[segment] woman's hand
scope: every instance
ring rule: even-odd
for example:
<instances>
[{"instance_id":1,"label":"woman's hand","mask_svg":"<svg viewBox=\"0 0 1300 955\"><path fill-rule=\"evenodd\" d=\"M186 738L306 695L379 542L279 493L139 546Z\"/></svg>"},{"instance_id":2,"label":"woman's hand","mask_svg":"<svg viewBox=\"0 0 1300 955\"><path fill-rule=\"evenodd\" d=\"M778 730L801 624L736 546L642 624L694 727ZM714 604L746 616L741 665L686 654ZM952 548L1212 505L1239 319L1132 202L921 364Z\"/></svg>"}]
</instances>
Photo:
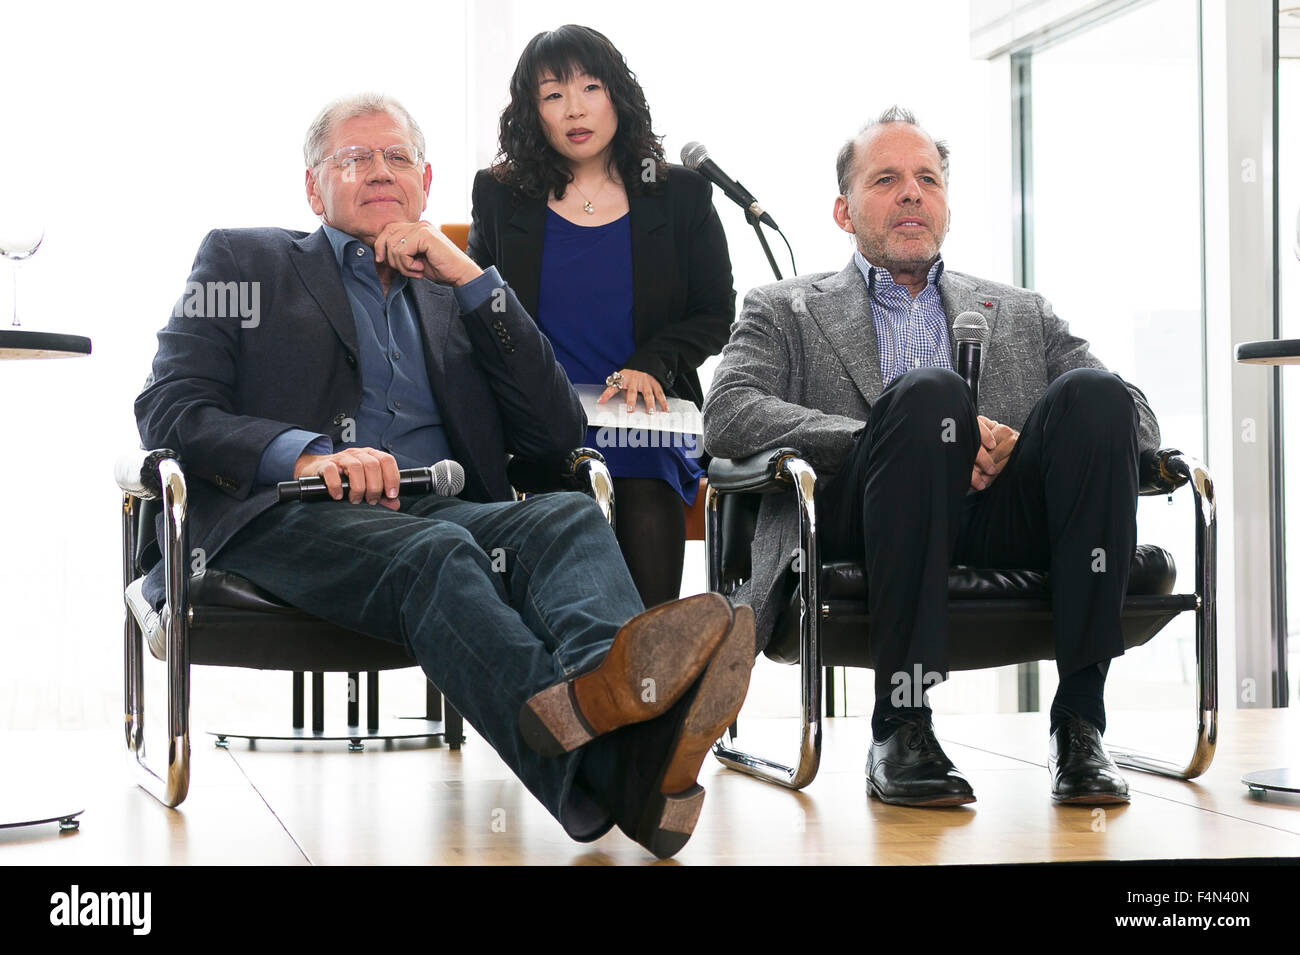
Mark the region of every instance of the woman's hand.
<instances>
[{"instance_id":1,"label":"woman's hand","mask_svg":"<svg viewBox=\"0 0 1300 955\"><path fill-rule=\"evenodd\" d=\"M612 381L597 401L602 404L622 389L625 393L627 413L633 413L636 409L638 396L643 397L648 414L656 413L656 405L665 412L669 410L665 394L659 382L651 374L624 368L609 377L607 383Z\"/></svg>"}]
</instances>

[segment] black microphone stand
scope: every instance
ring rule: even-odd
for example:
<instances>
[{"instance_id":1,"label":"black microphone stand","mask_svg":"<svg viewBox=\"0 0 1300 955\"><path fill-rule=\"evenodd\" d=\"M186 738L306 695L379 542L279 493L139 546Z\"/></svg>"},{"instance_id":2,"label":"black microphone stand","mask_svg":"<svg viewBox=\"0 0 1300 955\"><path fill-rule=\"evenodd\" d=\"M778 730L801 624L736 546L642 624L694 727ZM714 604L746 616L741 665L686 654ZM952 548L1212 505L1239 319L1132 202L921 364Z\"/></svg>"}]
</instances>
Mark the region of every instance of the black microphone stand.
<instances>
[{"instance_id":1,"label":"black microphone stand","mask_svg":"<svg viewBox=\"0 0 1300 955\"><path fill-rule=\"evenodd\" d=\"M783 278L761 226L759 218L751 209L745 209L745 219L753 227L775 277L779 282Z\"/></svg>"}]
</instances>

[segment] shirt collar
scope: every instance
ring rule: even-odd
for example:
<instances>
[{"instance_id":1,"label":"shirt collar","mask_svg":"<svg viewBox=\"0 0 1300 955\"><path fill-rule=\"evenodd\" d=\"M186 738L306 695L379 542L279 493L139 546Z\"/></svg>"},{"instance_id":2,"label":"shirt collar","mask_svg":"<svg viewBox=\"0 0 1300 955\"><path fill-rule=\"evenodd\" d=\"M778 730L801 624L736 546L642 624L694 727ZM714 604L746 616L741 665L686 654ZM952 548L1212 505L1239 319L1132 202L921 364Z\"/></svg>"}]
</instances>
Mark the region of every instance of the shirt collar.
<instances>
[{"instance_id":1,"label":"shirt collar","mask_svg":"<svg viewBox=\"0 0 1300 955\"><path fill-rule=\"evenodd\" d=\"M854 261L867 284L869 293L873 293L893 287L900 287L894 281L890 272L882 267L873 266L865 258L859 249L854 250ZM927 277L927 286L936 286L939 279L944 269L944 263L940 255L928 270Z\"/></svg>"},{"instance_id":2,"label":"shirt collar","mask_svg":"<svg viewBox=\"0 0 1300 955\"><path fill-rule=\"evenodd\" d=\"M341 266L344 260L345 252L349 251L349 246L353 244L361 245L360 240L329 225L324 224L323 229L334 251L337 263Z\"/></svg>"},{"instance_id":3,"label":"shirt collar","mask_svg":"<svg viewBox=\"0 0 1300 955\"><path fill-rule=\"evenodd\" d=\"M370 268L364 272L372 280L377 281L374 265L373 250L360 240L329 225L322 225L330 243L341 271L345 273L361 274L355 271L362 265L356 261L359 257ZM403 291L407 284L407 277L401 274L394 272L390 286L390 293ZM358 256L358 252L368 253L363 256Z\"/></svg>"}]
</instances>

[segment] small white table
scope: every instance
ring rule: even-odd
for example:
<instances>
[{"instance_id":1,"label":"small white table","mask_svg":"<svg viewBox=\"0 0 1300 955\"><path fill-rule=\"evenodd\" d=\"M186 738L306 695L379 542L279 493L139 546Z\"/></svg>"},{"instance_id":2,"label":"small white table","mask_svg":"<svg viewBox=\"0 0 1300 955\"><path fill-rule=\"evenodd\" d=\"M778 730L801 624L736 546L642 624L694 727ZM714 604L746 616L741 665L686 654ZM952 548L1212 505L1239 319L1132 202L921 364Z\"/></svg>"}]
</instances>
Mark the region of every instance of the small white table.
<instances>
[{"instance_id":1,"label":"small white table","mask_svg":"<svg viewBox=\"0 0 1300 955\"><path fill-rule=\"evenodd\" d=\"M0 328L0 360L65 358L87 356L91 351L91 339L81 336L42 332L13 328ZM46 803L46 797L15 796L7 793L0 807L0 829L29 826L57 822L61 830L75 830L79 828L78 818L84 810L73 805L71 800L60 803L51 800L39 808L34 802ZM58 811L50 810L52 804ZM33 804L25 804L29 798Z\"/></svg>"}]
</instances>

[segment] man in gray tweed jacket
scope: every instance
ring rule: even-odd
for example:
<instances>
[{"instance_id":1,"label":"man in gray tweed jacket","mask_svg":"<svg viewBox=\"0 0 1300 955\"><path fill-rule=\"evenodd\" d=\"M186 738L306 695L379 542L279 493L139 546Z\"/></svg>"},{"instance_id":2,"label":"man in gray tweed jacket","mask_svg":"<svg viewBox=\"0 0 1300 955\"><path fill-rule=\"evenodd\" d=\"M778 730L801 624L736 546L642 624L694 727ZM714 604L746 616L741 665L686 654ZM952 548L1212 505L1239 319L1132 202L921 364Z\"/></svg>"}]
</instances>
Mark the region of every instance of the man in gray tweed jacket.
<instances>
[{"instance_id":1,"label":"man in gray tweed jacket","mask_svg":"<svg viewBox=\"0 0 1300 955\"><path fill-rule=\"evenodd\" d=\"M870 792L884 801L903 805L952 806L974 801L973 790L940 749L920 687L907 692L913 672L947 674L947 570L952 563L1051 569L1059 688L1051 710L1049 760L1055 801L1092 804L1128 801L1127 785L1100 742L1106 725L1102 691L1109 660L1123 652L1119 618L1136 537L1138 451L1159 446L1159 428L1142 392L1107 371L1038 294L946 270L938 252L950 221L947 205L948 148L925 133L909 112L894 107L845 144L837 160L836 224L856 238L854 259L841 271L795 278L750 291L703 408L706 450L716 457L740 457L778 446L796 446L818 473L819 542L823 556L863 559L867 572L876 694L867 770ZM752 551L752 577L742 594L757 610L759 647L770 637L799 537L793 499L775 494L763 499ZM952 371L951 328L954 317L969 310L984 315L991 333L983 353L978 415L965 382Z\"/></svg>"}]
</instances>

